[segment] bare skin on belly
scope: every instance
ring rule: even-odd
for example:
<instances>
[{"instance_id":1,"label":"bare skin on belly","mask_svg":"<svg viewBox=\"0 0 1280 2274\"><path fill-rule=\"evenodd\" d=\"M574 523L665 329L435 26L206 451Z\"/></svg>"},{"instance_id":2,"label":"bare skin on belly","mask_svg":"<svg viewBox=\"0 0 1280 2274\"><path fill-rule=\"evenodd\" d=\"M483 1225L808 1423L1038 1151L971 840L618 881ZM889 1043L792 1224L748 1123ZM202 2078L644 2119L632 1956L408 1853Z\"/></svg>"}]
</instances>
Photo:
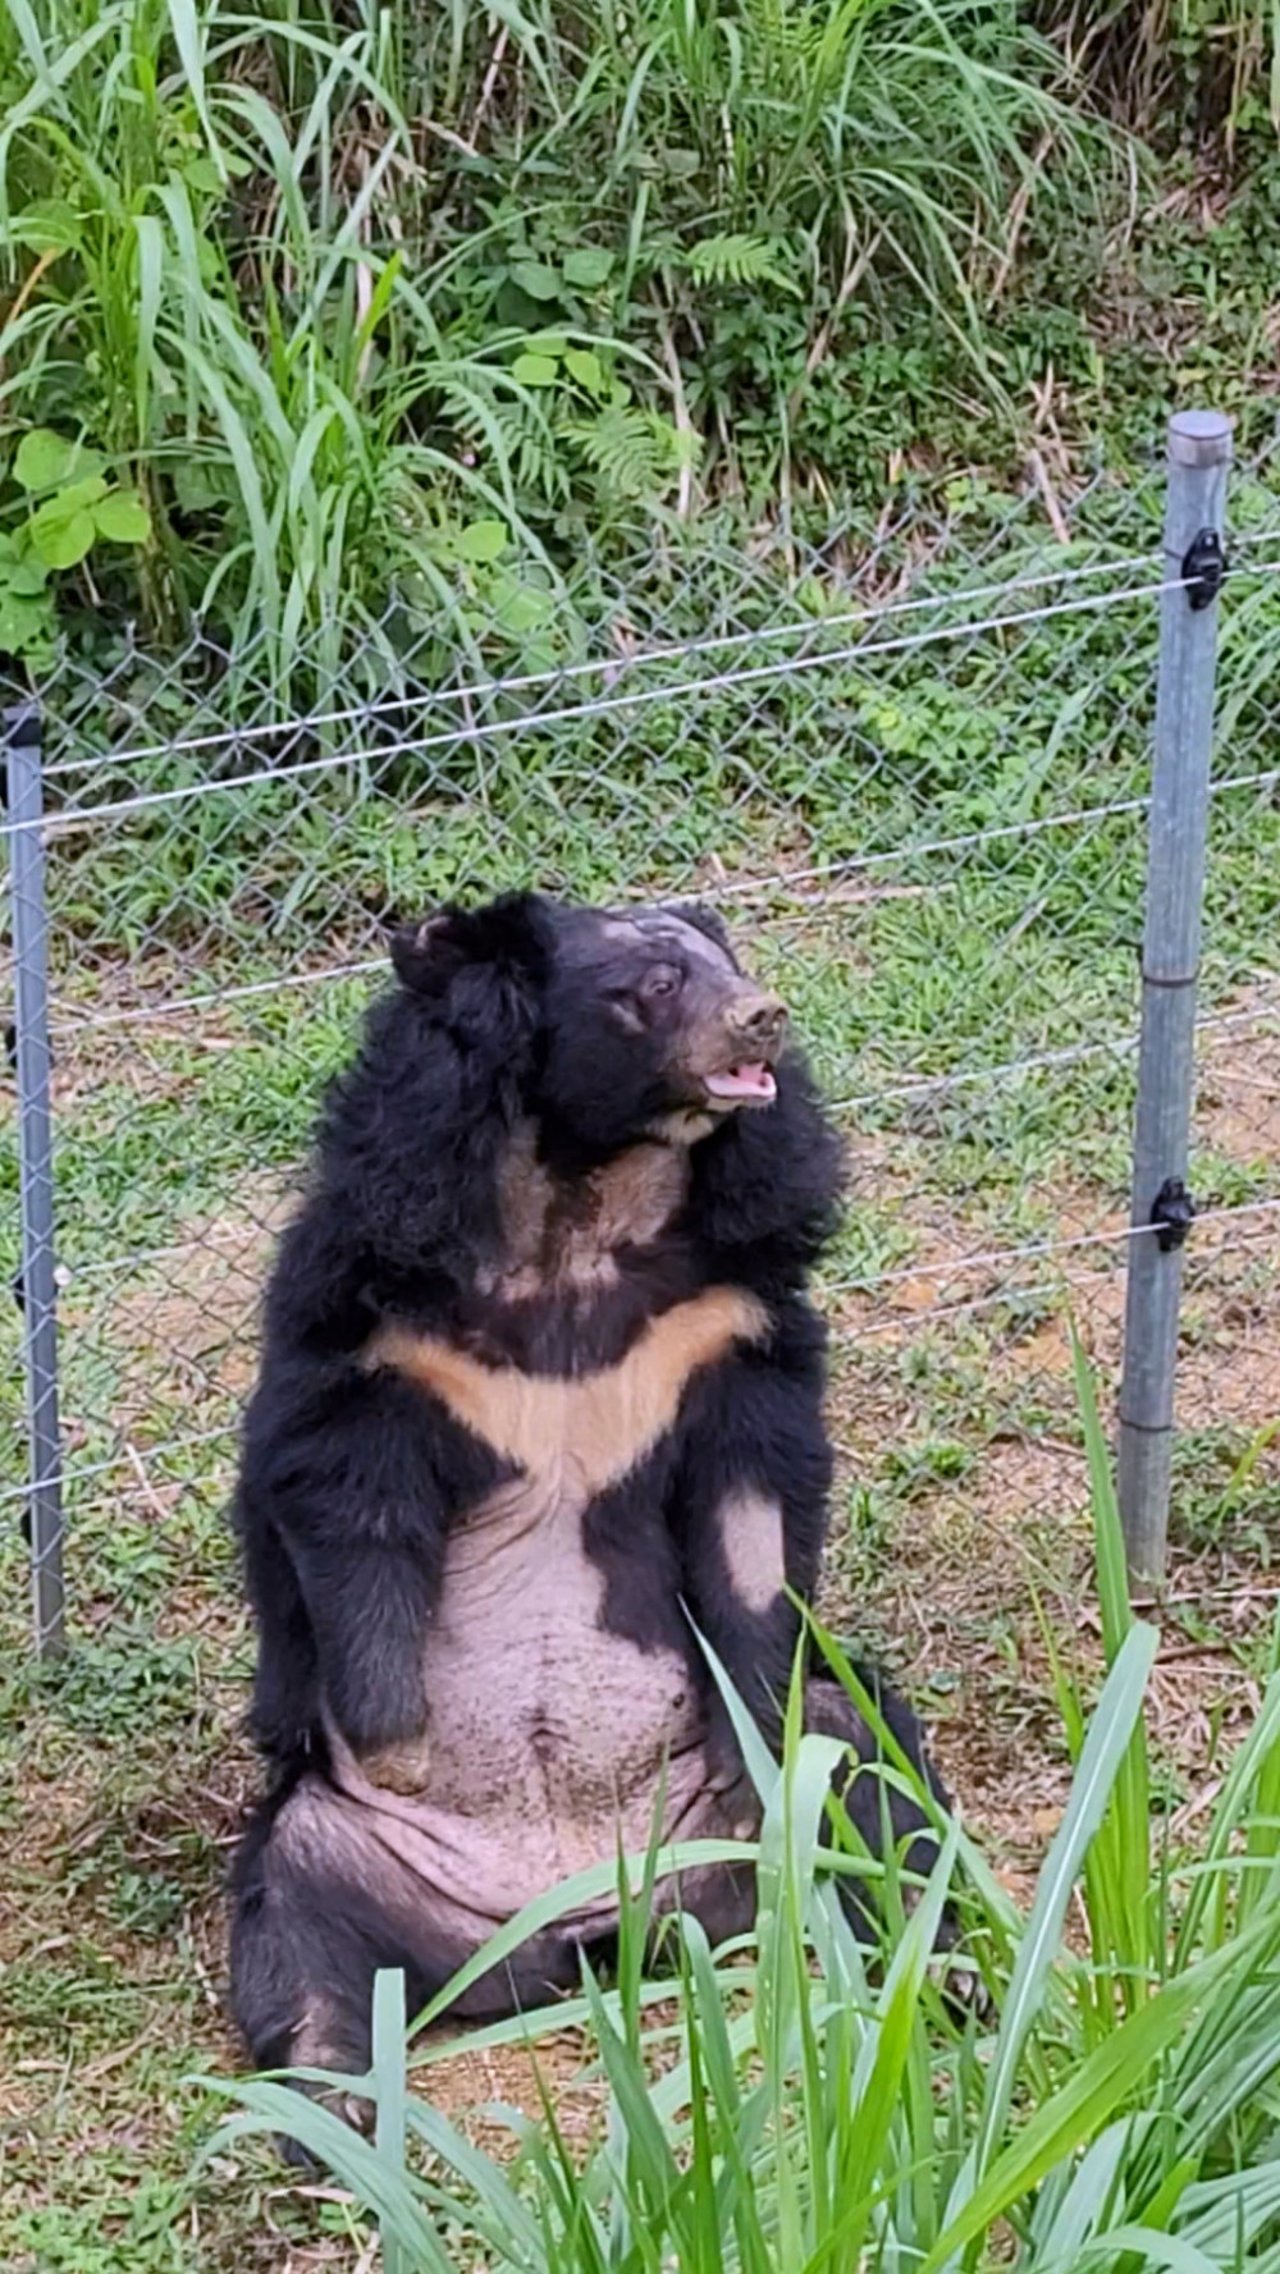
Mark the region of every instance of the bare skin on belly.
<instances>
[{"instance_id":1,"label":"bare skin on belly","mask_svg":"<svg viewBox=\"0 0 1280 2274\"><path fill-rule=\"evenodd\" d=\"M448 1541L440 1605L423 1652L426 1737L391 1757L358 1763L331 1729L334 1783L368 1818L368 1832L424 1880L497 1920L584 1868L648 1846L659 1780L666 1775L665 1838L716 1828L726 1813L708 1779L702 1706L685 1660L672 1648L643 1649L604 1625L604 1578L583 1547L583 1519L597 1497L636 1469L674 1422L689 1379L737 1342L757 1339L766 1323L760 1304L738 1289L713 1287L651 1320L624 1359L579 1378L536 1375L514 1365L489 1366L443 1340L392 1326L381 1331L366 1363L391 1366L443 1403L519 1474L462 1517Z\"/></svg>"},{"instance_id":2,"label":"bare skin on belly","mask_svg":"<svg viewBox=\"0 0 1280 2274\"><path fill-rule=\"evenodd\" d=\"M333 1734L333 1778L347 1803L356 1803L371 1837L441 1895L497 1922L572 1874L628 1851L644 1851L652 1834L654 1795L666 1769L666 1838L725 1828L704 1760L702 1708L687 1665L673 1649L643 1650L602 1625L604 1578L585 1552L581 1532L590 1489L571 1457L501 1487L467 1518L450 1543L441 1603L424 1662L429 1731L418 1760L421 1788L408 1792L373 1783Z\"/></svg>"}]
</instances>

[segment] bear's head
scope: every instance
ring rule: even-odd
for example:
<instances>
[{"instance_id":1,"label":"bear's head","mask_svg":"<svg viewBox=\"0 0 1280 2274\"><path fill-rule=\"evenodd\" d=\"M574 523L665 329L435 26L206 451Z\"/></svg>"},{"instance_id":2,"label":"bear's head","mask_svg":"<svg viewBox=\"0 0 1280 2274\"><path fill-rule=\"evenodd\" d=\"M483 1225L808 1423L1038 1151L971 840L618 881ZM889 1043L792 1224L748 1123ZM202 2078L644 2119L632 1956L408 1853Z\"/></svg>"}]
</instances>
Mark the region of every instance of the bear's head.
<instances>
[{"instance_id":1,"label":"bear's head","mask_svg":"<svg viewBox=\"0 0 1280 2274\"><path fill-rule=\"evenodd\" d=\"M530 1107L543 1121L593 1149L616 1147L650 1132L706 1134L727 1116L774 1105L787 1022L785 1006L744 972L716 915L679 904L618 911L571 906L539 895L511 895L474 910L449 909L393 935L392 958L402 986L451 1030L457 1042L482 1050L498 1041Z\"/></svg>"}]
</instances>

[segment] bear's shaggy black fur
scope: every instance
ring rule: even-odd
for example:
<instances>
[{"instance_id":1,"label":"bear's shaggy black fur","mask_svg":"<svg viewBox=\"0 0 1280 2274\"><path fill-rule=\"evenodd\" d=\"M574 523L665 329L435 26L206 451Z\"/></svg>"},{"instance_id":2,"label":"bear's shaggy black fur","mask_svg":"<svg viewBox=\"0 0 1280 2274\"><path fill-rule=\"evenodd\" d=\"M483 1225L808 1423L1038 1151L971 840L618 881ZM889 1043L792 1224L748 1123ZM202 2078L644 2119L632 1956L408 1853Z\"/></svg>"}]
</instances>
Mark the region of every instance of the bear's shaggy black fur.
<instances>
[{"instance_id":1,"label":"bear's shaggy black fur","mask_svg":"<svg viewBox=\"0 0 1280 2274\"><path fill-rule=\"evenodd\" d=\"M705 1636L774 1746L800 1629L786 1587L807 1599L818 1580L831 1465L823 1421L824 1333L804 1290L836 1221L840 1152L779 1005L743 975L718 920L687 907L606 914L523 894L432 919L393 943L397 986L372 1011L356 1063L328 1099L309 1197L284 1238L269 1288L261 1378L246 1419L237 1519L259 1638L253 1726L273 1779L236 1864L232 1930L233 2002L257 2062L363 2066L374 1967L402 1965L419 2004L521 1904L574 1869L645 1841L663 1778L671 1838L755 1829L755 1802L697 1635ZM610 1906L590 1905L482 1982L462 2010L495 2013L575 1979L581 1954L608 1954ZM739 1931L751 1912L741 1872L687 1881L680 1897L717 1934ZM868 1757L875 1744L834 1683L810 1676L809 1717ZM882 1786L870 1776L853 1779L850 1808L871 1844L882 1837ZM921 1811L895 1792L892 1823L918 1869L931 1853ZM882 1691L889 1726L919 1764L920 1739L906 1707Z\"/></svg>"}]
</instances>

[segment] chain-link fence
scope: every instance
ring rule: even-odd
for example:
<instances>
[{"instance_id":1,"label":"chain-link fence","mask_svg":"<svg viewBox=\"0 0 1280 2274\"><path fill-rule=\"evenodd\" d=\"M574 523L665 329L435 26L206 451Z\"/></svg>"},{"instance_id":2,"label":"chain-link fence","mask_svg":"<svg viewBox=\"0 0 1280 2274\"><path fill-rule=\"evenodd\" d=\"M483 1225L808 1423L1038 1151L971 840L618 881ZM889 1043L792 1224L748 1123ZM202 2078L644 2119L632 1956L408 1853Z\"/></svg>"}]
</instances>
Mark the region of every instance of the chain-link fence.
<instances>
[{"instance_id":1,"label":"chain-link fence","mask_svg":"<svg viewBox=\"0 0 1280 2274\"><path fill-rule=\"evenodd\" d=\"M999 1680L1001 1570L1048 1570L1082 1500L1068 1316L1112 1383L1120 1357L1161 596L1173 582L1160 546L1164 472L1156 463L1069 481L1041 465L1013 497L968 474L927 505L904 478L873 529L761 528L748 546L678 526L623 568L477 569L475 586L433 615L401 605L345 650L281 624L231 651L203 633L164 659L124 640L9 692L39 726L43 821L9 811L15 894L24 832L46 852L60 1421L49 1488L62 1502L70 1665L59 1677L84 1733L119 1741L174 1691L197 1721L238 1703L245 1644L224 1519L240 1404L254 1371L257 1299L324 1080L349 1052L358 1011L382 973L384 922L449 897L527 882L593 899L696 893L726 910L749 958L787 997L850 1143L852 1207L820 1292L835 1334L832 1422L843 1462L829 1585L853 1624L890 1618L874 1589L891 1538L903 1580L889 1623L930 1633L935 1679L980 1626ZM1233 475L1208 831L1192 1176L1199 1217L1186 1252L1174 1517L1180 1555L1217 1556L1245 1491L1269 1514L1267 1426L1280 1410L1280 705L1280 463L1268 456ZM26 1658L30 1475L22 1412L22 1316L3 1327L13 1428L0 1508L0 1611L7 1649ZM17 1166L2 1232L6 1276L22 1288Z\"/></svg>"}]
</instances>

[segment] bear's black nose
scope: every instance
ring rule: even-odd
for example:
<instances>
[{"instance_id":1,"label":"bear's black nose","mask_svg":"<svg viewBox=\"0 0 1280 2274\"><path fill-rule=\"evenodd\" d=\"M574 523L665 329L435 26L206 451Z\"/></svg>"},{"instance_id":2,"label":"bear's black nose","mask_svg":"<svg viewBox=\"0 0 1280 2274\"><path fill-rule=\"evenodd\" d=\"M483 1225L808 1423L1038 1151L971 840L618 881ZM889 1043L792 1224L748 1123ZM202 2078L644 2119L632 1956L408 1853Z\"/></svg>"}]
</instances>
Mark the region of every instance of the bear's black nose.
<instances>
[{"instance_id":1,"label":"bear's black nose","mask_svg":"<svg viewBox=\"0 0 1280 2274\"><path fill-rule=\"evenodd\" d=\"M788 1015L785 1005L776 997L759 994L735 1005L730 1014L730 1022L736 1035L745 1043L764 1049L776 1044L786 1024Z\"/></svg>"}]
</instances>

